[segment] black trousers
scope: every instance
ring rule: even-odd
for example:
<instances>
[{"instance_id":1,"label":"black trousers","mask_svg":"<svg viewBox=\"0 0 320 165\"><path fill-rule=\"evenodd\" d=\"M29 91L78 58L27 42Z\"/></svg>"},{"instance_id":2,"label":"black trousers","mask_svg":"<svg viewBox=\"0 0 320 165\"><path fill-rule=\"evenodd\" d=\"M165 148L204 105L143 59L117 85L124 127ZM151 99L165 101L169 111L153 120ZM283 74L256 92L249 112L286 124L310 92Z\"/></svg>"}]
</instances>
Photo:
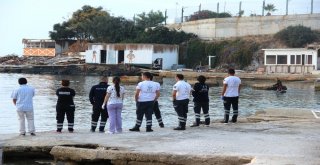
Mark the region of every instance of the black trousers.
<instances>
[{"instance_id":1,"label":"black trousers","mask_svg":"<svg viewBox=\"0 0 320 165\"><path fill-rule=\"evenodd\" d=\"M199 125L200 123L200 117L201 109L202 109L205 119L205 124L208 125L210 124L209 108L209 102L194 102L194 109L196 124Z\"/></svg>"},{"instance_id":2,"label":"black trousers","mask_svg":"<svg viewBox=\"0 0 320 165\"><path fill-rule=\"evenodd\" d=\"M137 109L136 113L137 117L136 122L136 127L140 127L142 123L143 117L144 115L146 118L146 126L147 128L151 128L152 126L152 116L154 104L154 101L148 101L146 102L137 102Z\"/></svg>"},{"instance_id":3,"label":"black trousers","mask_svg":"<svg viewBox=\"0 0 320 165\"><path fill-rule=\"evenodd\" d=\"M68 105L60 106L62 105L57 105L56 108L56 113L57 127L57 131L61 131L63 127L63 121L64 123L65 114L67 117L68 125L68 129L69 131L73 131L74 123L74 118L75 106L73 105Z\"/></svg>"},{"instance_id":4,"label":"black trousers","mask_svg":"<svg viewBox=\"0 0 320 165\"><path fill-rule=\"evenodd\" d=\"M97 127L99 118L100 118L100 124L99 131L104 131L104 130L108 117L107 109L102 109L101 107L102 105L98 106L100 105L93 105L92 119L91 122L91 130L95 131L96 127Z\"/></svg>"},{"instance_id":5,"label":"black trousers","mask_svg":"<svg viewBox=\"0 0 320 165\"><path fill-rule=\"evenodd\" d=\"M231 121L233 122L237 122L238 112L238 107L239 97L224 97L224 107L225 111L224 120L225 123L228 123L229 119L229 116L231 107L232 105L233 112L233 116Z\"/></svg>"},{"instance_id":6,"label":"black trousers","mask_svg":"<svg viewBox=\"0 0 320 165\"><path fill-rule=\"evenodd\" d=\"M176 112L178 116L179 124L180 127L185 128L187 119L188 107L189 99L184 99L186 100L177 100L173 102L173 105Z\"/></svg>"},{"instance_id":7,"label":"black trousers","mask_svg":"<svg viewBox=\"0 0 320 165\"><path fill-rule=\"evenodd\" d=\"M157 100L156 102L155 100L153 108L153 112L156 117L157 120L160 126L161 125L163 124L161 113L159 108L159 104Z\"/></svg>"}]
</instances>

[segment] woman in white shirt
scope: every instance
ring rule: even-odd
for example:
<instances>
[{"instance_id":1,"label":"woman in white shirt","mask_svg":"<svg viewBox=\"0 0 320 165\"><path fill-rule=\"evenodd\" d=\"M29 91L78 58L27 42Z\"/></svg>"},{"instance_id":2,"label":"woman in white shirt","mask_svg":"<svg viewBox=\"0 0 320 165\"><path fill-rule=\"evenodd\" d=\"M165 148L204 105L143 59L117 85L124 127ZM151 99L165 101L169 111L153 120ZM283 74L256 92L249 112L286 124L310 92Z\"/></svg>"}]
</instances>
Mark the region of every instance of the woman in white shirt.
<instances>
[{"instance_id":1,"label":"woman in white shirt","mask_svg":"<svg viewBox=\"0 0 320 165\"><path fill-rule=\"evenodd\" d=\"M125 90L124 87L120 86L120 78L118 77L114 77L113 80L113 85L109 86L107 89L107 93L105 97L102 107L104 110L107 103L107 109L109 117L110 124L108 133L109 132L111 134L117 133L121 133L122 131L122 121L121 114L123 106L123 102Z\"/></svg>"}]
</instances>

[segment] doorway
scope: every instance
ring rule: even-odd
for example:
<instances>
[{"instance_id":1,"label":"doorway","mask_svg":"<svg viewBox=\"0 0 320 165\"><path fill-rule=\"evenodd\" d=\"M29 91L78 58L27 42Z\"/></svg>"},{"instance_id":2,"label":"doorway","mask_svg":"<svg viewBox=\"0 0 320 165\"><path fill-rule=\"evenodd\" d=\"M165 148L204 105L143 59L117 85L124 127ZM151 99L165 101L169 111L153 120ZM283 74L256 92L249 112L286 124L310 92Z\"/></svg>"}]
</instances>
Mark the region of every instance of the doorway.
<instances>
[{"instance_id":1,"label":"doorway","mask_svg":"<svg viewBox=\"0 0 320 165\"><path fill-rule=\"evenodd\" d=\"M320 70L320 49L318 49L317 52L317 70Z\"/></svg>"},{"instance_id":2,"label":"doorway","mask_svg":"<svg viewBox=\"0 0 320 165\"><path fill-rule=\"evenodd\" d=\"M101 50L100 52L101 58L100 59L100 63L105 64L106 64L106 50Z\"/></svg>"},{"instance_id":3,"label":"doorway","mask_svg":"<svg viewBox=\"0 0 320 165\"><path fill-rule=\"evenodd\" d=\"M118 50L118 64L123 64L124 62L124 50Z\"/></svg>"}]
</instances>

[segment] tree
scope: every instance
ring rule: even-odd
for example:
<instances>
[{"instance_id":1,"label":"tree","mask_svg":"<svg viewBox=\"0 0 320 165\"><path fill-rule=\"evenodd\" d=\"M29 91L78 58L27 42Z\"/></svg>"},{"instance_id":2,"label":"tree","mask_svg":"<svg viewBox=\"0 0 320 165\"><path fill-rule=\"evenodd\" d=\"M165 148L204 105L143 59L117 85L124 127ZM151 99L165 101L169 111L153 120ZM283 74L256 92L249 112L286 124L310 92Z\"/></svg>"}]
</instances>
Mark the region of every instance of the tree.
<instances>
[{"instance_id":1,"label":"tree","mask_svg":"<svg viewBox=\"0 0 320 165\"><path fill-rule=\"evenodd\" d=\"M203 11L198 12L200 11L193 13L193 14L189 16L189 21L199 20L204 19L215 18L219 18L232 17L232 15L228 13L218 13L208 10L201 10Z\"/></svg>"},{"instance_id":2,"label":"tree","mask_svg":"<svg viewBox=\"0 0 320 165\"><path fill-rule=\"evenodd\" d=\"M277 10L274 5L275 4L267 4L264 8L264 10L268 11L267 16L271 15L271 12L273 12Z\"/></svg>"},{"instance_id":3,"label":"tree","mask_svg":"<svg viewBox=\"0 0 320 165\"><path fill-rule=\"evenodd\" d=\"M138 14L134 21L136 22L137 27L138 27L144 30L145 28L154 27L155 27L162 24L165 20L166 19L161 11L157 11L155 12L152 10L147 14L144 12L140 14Z\"/></svg>"},{"instance_id":4,"label":"tree","mask_svg":"<svg viewBox=\"0 0 320 165\"><path fill-rule=\"evenodd\" d=\"M317 34L316 32L311 30L311 28L302 26L303 25L300 25L296 26L290 26L285 29L282 30L275 34L275 37L279 39L284 42L287 46L296 48L298 47L302 47L306 44L310 43L316 40L317 38Z\"/></svg>"},{"instance_id":5,"label":"tree","mask_svg":"<svg viewBox=\"0 0 320 165\"><path fill-rule=\"evenodd\" d=\"M63 22L62 24L58 23L53 25L53 31L49 31L49 35L51 39L56 40L65 40L74 39L76 35L69 27L70 26L69 24L71 23L67 22Z\"/></svg>"}]
</instances>

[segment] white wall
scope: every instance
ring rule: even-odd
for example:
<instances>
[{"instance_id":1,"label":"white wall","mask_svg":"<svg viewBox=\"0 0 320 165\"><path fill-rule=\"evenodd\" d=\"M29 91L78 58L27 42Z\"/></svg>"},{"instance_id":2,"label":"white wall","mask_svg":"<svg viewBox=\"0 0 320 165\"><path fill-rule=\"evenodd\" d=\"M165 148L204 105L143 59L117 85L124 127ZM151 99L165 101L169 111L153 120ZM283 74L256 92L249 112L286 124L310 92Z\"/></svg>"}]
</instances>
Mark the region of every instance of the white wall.
<instances>
[{"instance_id":1,"label":"white wall","mask_svg":"<svg viewBox=\"0 0 320 165\"><path fill-rule=\"evenodd\" d=\"M158 58L162 58L163 60L163 64L162 69L167 70L171 70L172 65L174 64L178 64L178 50L174 51L168 51L160 53L161 52L155 53L154 53L152 58L152 62Z\"/></svg>"},{"instance_id":2,"label":"white wall","mask_svg":"<svg viewBox=\"0 0 320 165\"><path fill-rule=\"evenodd\" d=\"M152 54L153 50L151 49L145 49L143 50L132 50L132 54L134 54L134 58L132 60L131 64L152 64ZM130 52L130 50L125 50L124 53L124 63L126 64L130 64L129 60L128 55Z\"/></svg>"},{"instance_id":3,"label":"white wall","mask_svg":"<svg viewBox=\"0 0 320 165\"><path fill-rule=\"evenodd\" d=\"M100 50L103 50L103 45L91 45L91 49L90 47L89 50L86 50L85 55L85 62L88 63L100 63L101 59L100 56L101 58L100 53L101 53ZM96 59L93 58L93 51L96 51Z\"/></svg>"},{"instance_id":4,"label":"white wall","mask_svg":"<svg viewBox=\"0 0 320 165\"><path fill-rule=\"evenodd\" d=\"M198 35L202 39L207 40L223 38L235 37L239 37L253 35L270 35L274 34L283 29L289 26L303 25L304 26L309 27L313 30L320 30L320 14L302 14L298 15L294 15L272 16L266 16L244 17L220 18L214 19L210 19L194 21L186 22L179 24L171 24L166 26L174 29L184 31L188 33L193 33Z\"/></svg>"}]
</instances>

